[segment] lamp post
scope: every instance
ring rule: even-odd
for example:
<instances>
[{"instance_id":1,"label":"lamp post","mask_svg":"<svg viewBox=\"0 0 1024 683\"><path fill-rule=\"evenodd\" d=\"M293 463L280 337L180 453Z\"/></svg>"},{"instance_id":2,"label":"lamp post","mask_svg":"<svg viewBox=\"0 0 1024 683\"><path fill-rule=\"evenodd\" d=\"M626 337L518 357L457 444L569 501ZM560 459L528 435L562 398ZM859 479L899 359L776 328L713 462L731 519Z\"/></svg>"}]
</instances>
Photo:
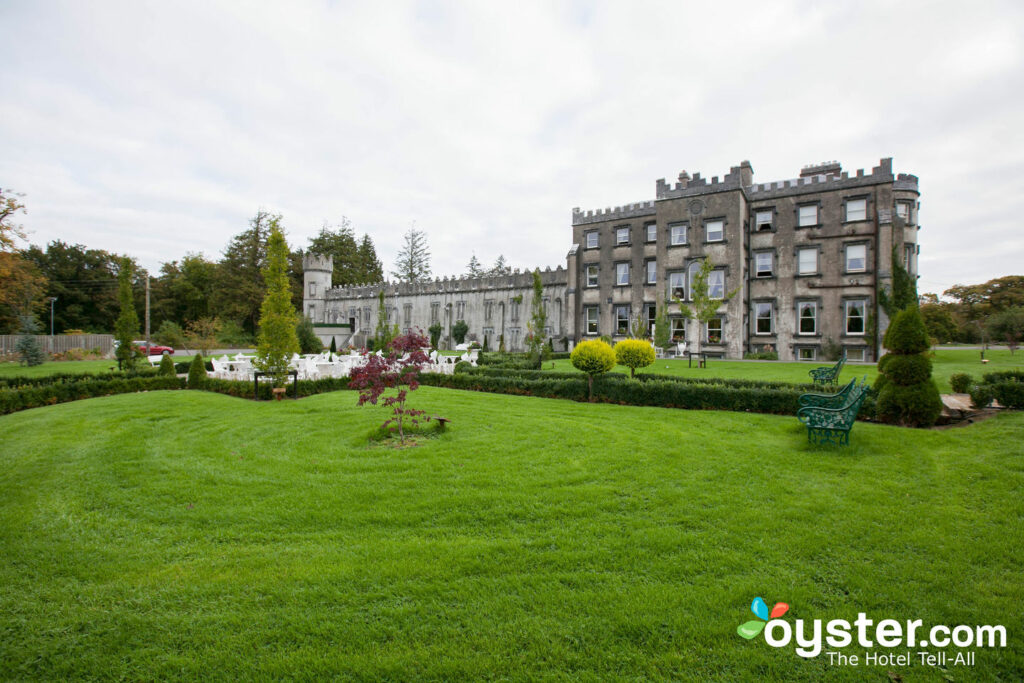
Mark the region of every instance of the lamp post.
<instances>
[{"instance_id":1,"label":"lamp post","mask_svg":"<svg viewBox=\"0 0 1024 683\"><path fill-rule=\"evenodd\" d=\"M52 337L54 334L54 305L58 298L59 297L48 297L51 307L51 315L50 336Z\"/></svg>"}]
</instances>

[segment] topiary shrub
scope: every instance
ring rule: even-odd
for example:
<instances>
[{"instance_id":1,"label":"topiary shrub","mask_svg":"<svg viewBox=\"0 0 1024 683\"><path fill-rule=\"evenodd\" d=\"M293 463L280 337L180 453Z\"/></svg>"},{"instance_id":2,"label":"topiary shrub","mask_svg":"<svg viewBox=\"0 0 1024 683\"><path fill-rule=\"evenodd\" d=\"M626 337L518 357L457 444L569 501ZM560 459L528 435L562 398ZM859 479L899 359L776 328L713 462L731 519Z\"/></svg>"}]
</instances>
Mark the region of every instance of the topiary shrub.
<instances>
[{"instance_id":1,"label":"topiary shrub","mask_svg":"<svg viewBox=\"0 0 1024 683\"><path fill-rule=\"evenodd\" d=\"M924 427L933 425L941 412L942 404L938 390L931 378L931 361L923 354L930 348L927 332L918 308L912 306L898 313L891 322L884 339L885 347L891 352L880 358L879 365L881 373L875 384L878 395L876 407L876 416L879 421L907 426Z\"/></svg>"},{"instance_id":2,"label":"topiary shrub","mask_svg":"<svg viewBox=\"0 0 1024 683\"><path fill-rule=\"evenodd\" d=\"M967 389L970 395L973 406L978 409L983 409L988 407L996 395L992 386L987 384L974 384Z\"/></svg>"},{"instance_id":3,"label":"topiary shrub","mask_svg":"<svg viewBox=\"0 0 1024 683\"><path fill-rule=\"evenodd\" d=\"M635 378L635 370L653 364L655 360L655 349L648 341L639 339L628 339L618 343L614 348L615 358L618 364L630 368L630 376Z\"/></svg>"},{"instance_id":4,"label":"topiary shrub","mask_svg":"<svg viewBox=\"0 0 1024 683\"><path fill-rule=\"evenodd\" d=\"M162 376L176 376L175 366L169 355L163 355L159 365L158 374Z\"/></svg>"},{"instance_id":5,"label":"topiary shrub","mask_svg":"<svg viewBox=\"0 0 1024 683\"><path fill-rule=\"evenodd\" d=\"M966 373L955 373L950 376L950 383L953 393L969 393L970 389L975 382L971 375Z\"/></svg>"},{"instance_id":6,"label":"topiary shrub","mask_svg":"<svg viewBox=\"0 0 1024 683\"><path fill-rule=\"evenodd\" d=\"M593 400L593 380L595 376L603 374L613 369L616 363L616 356L610 345L600 340L581 341L570 354L570 360L573 366L588 375L588 399Z\"/></svg>"},{"instance_id":7,"label":"topiary shrub","mask_svg":"<svg viewBox=\"0 0 1024 683\"><path fill-rule=\"evenodd\" d=\"M187 384L188 388L195 389L202 388L205 384L207 379L206 368L201 354L197 354L193 359L189 368Z\"/></svg>"}]
</instances>

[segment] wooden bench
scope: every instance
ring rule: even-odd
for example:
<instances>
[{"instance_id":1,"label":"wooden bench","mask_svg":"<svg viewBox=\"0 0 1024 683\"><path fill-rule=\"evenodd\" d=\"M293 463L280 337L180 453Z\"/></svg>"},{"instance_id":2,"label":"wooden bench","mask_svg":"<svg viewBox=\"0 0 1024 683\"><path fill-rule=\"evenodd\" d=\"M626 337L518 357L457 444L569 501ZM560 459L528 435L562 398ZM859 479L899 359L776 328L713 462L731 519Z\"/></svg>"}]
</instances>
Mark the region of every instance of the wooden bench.
<instances>
[{"instance_id":1,"label":"wooden bench","mask_svg":"<svg viewBox=\"0 0 1024 683\"><path fill-rule=\"evenodd\" d=\"M846 396L842 404L838 407L806 406L800 408L797 413L798 419L808 427L808 440L815 444L824 444L847 445L849 441L849 433L855 421L859 409L865 398L869 389L865 381L861 385L853 387Z\"/></svg>"},{"instance_id":2,"label":"wooden bench","mask_svg":"<svg viewBox=\"0 0 1024 683\"><path fill-rule=\"evenodd\" d=\"M828 367L821 367L810 370L809 373L814 384L819 385L838 385L838 379L846 360L845 354L834 366Z\"/></svg>"},{"instance_id":3,"label":"wooden bench","mask_svg":"<svg viewBox=\"0 0 1024 683\"><path fill-rule=\"evenodd\" d=\"M430 416L429 419L435 421L439 423L439 431L445 431L447 423L451 422L450 418L446 418L439 416Z\"/></svg>"},{"instance_id":4,"label":"wooden bench","mask_svg":"<svg viewBox=\"0 0 1024 683\"><path fill-rule=\"evenodd\" d=\"M807 393L800 396L798 402L801 407L823 407L830 408L841 407L844 403L849 393L855 389L857 385L857 381L855 377L845 386L840 390L834 393ZM866 384L867 380L866 374L863 379L863 383Z\"/></svg>"}]
</instances>

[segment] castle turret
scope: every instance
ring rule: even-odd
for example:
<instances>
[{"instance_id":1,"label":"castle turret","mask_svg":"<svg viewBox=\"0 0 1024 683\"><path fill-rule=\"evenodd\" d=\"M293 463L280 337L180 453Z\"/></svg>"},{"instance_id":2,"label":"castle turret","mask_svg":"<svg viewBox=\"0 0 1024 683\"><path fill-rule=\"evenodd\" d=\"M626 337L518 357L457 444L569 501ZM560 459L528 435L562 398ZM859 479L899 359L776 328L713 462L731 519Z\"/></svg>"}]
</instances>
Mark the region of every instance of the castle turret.
<instances>
[{"instance_id":1,"label":"castle turret","mask_svg":"<svg viewBox=\"0 0 1024 683\"><path fill-rule=\"evenodd\" d=\"M325 323L325 298L327 290L331 287L333 268L333 258L330 254L325 256L308 252L303 259L304 280L303 303L303 314L315 323Z\"/></svg>"}]
</instances>

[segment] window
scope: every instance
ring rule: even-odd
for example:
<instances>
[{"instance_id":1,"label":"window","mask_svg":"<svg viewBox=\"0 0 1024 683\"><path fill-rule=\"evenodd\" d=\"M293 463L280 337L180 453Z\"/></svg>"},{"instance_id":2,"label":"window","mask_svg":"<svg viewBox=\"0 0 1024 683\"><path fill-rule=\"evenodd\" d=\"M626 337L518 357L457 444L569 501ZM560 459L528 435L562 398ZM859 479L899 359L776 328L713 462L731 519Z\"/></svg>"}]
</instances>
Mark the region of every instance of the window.
<instances>
[{"instance_id":1,"label":"window","mask_svg":"<svg viewBox=\"0 0 1024 683\"><path fill-rule=\"evenodd\" d=\"M310 304L307 308L307 317L311 320L313 319L315 311L315 305Z\"/></svg>"},{"instance_id":2,"label":"window","mask_svg":"<svg viewBox=\"0 0 1024 683\"><path fill-rule=\"evenodd\" d=\"M709 273L708 280L708 296L712 299L724 299L725 294L724 275L724 270L713 270Z\"/></svg>"},{"instance_id":3,"label":"window","mask_svg":"<svg viewBox=\"0 0 1024 683\"><path fill-rule=\"evenodd\" d=\"M773 226L773 210L760 210L755 212L755 231L771 231Z\"/></svg>"},{"instance_id":4,"label":"window","mask_svg":"<svg viewBox=\"0 0 1024 683\"><path fill-rule=\"evenodd\" d=\"M862 272L866 270L866 244L856 244L854 245L847 245L845 249L845 256L846 272Z\"/></svg>"},{"instance_id":5,"label":"window","mask_svg":"<svg viewBox=\"0 0 1024 683\"><path fill-rule=\"evenodd\" d=\"M616 263L616 286L629 285L629 277L630 263Z\"/></svg>"},{"instance_id":6,"label":"window","mask_svg":"<svg viewBox=\"0 0 1024 683\"><path fill-rule=\"evenodd\" d=\"M599 235L597 231L590 231L585 234L586 243L585 241L585 248L590 249L597 248L599 245L598 237Z\"/></svg>"},{"instance_id":7,"label":"window","mask_svg":"<svg viewBox=\"0 0 1024 683\"><path fill-rule=\"evenodd\" d=\"M802 335L813 335L817 333L816 320L817 302L798 302L797 306L798 316L798 333Z\"/></svg>"},{"instance_id":8,"label":"window","mask_svg":"<svg viewBox=\"0 0 1024 683\"><path fill-rule=\"evenodd\" d=\"M755 277L769 277L773 275L773 254L770 252L759 252L755 254Z\"/></svg>"},{"instance_id":9,"label":"window","mask_svg":"<svg viewBox=\"0 0 1024 683\"><path fill-rule=\"evenodd\" d=\"M650 223L645 226L646 238L646 242L657 242L657 227L656 223Z\"/></svg>"},{"instance_id":10,"label":"window","mask_svg":"<svg viewBox=\"0 0 1024 683\"><path fill-rule=\"evenodd\" d=\"M865 332L866 300L849 300L845 302L845 323L846 334L857 335L863 335Z\"/></svg>"},{"instance_id":11,"label":"window","mask_svg":"<svg viewBox=\"0 0 1024 683\"><path fill-rule=\"evenodd\" d=\"M627 225L627 227L620 227L616 228L616 245L628 245L630 241L630 229Z\"/></svg>"},{"instance_id":12,"label":"window","mask_svg":"<svg viewBox=\"0 0 1024 683\"><path fill-rule=\"evenodd\" d=\"M818 205L805 205L798 208L798 226L803 227L814 226L818 224Z\"/></svg>"},{"instance_id":13,"label":"window","mask_svg":"<svg viewBox=\"0 0 1024 683\"><path fill-rule=\"evenodd\" d=\"M646 284L656 284L657 270L657 264L655 260L648 260L646 263Z\"/></svg>"},{"instance_id":14,"label":"window","mask_svg":"<svg viewBox=\"0 0 1024 683\"><path fill-rule=\"evenodd\" d=\"M597 287L599 283L598 276L599 269L597 264L590 264L585 267L586 271L586 287Z\"/></svg>"},{"instance_id":15,"label":"window","mask_svg":"<svg viewBox=\"0 0 1024 683\"><path fill-rule=\"evenodd\" d=\"M670 328L671 338L673 342L681 342L685 340L685 320L680 317L674 317L670 319Z\"/></svg>"},{"instance_id":16,"label":"window","mask_svg":"<svg viewBox=\"0 0 1024 683\"><path fill-rule=\"evenodd\" d=\"M404 320L405 325L407 326L411 325L412 315L412 304L404 304L403 308Z\"/></svg>"},{"instance_id":17,"label":"window","mask_svg":"<svg viewBox=\"0 0 1024 683\"><path fill-rule=\"evenodd\" d=\"M865 347L846 347L845 354L848 361L864 362L866 358Z\"/></svg>"},{"instance_id":18,"label":"window","mask_svg":"<svg viewBox=\"0 0 1024 683\"><path fill-rule=\"evenodd\" d=\"M706 343L711 344L718 344L722 343L722 339L723 319L719 317L708 319L706 333Z\"/></svg>"},{"instance_id":19,"label":"window","mask_svg":"<svg viewBox=\"0 0 1024 683\"><path fill-rule=\"evenodd\" d=\"M846 221L862 221L867 219L867 200L862 198L847 200L846 205Z\"/></svg>"},{"instance_id":20,"label":"window","mask_svg":"<svg viewBox=\"0 0 1024 683\"><path fill-rule=\"evenodd\" d=\"M759 302L755 304L755 334L771 334L773 329L773 304L769 302Z\"/></svg>"},{"instance_id":21,"label":"window","mask_svg":"<svg viewBox=\"0 0 1024 683\"><path fill-rule=\"evenodd\" d=\"M909 220L910 207L908 203L904 202L896 202L896 212L897 216L905 220Z\"/></svg>"},{"instance_id":22,"label":"window","mask_svg":"<svg viewBox=\"0 0 1024 683\"><path fill-rule=\"evenodd\" d=\"M719 220L720 221L712 221L705 223L705 233L707 242L724 241L724 222Z\"/></svg>"},{"instance_id":23,"label":"window","mask_svg":"<svg viewBox=\"0 0 1024 683\"><path fill-rule=\"evenodd\" d=\"M648 333L652 335L655 328L657 313L657 308L656 304L647 303L649 304L645 304L646 318Z\"/></svg>"},{"instance_id":24,"label":"window","mask_svg":"<svg viewBox=\"0 0 1024 683\"><path fill-rule=\"evenodd\" d=\"M616 335L629 335L629 305L619 305L615 307L615 325Z\"/></svg>"},{"instance_id":25,"label":"window","mask_svg":"<svg viewBox=\"0 0 1024 683\"><path fill-rule=\"evenodd\" d=\"M816 361L816 348L812 347L801 347L797 349L798 353L798 360L803 361Z\"/></svg>"},{"instance_id":26,"label":"window","mask_svg":"<svg viewBox=\"0 0 1024 683\"><path fill-rule=\"evenodd\" d=\"M440 302L435 302L431 304L431 323L436 325L439 321Z\"/></svg>"},{"instance_id":27,"label":"window","mask_svg":"<svg viewBox=\"0 0 1024 683\"><path fill-rule=\"evenodd\" d=\"M685 272L673 272L669 274L669 297L673 299L685 299L685 294L684 288L685 282Z\"/></svg>"},{"instance_id":28,"label":"window","mask_svg":"<svg viewBox=\"0 0 1024 683\"><path fill-rule=\"evenodd\" d=\"M513 323L519 321L519 317L520 301L513 299L511 302L511 308L510 319Z\"/></svg>"},{"instance_id":29,"label":"window","mask_svg":"<svg viewBox=\"0 0 1024 683\"><path fill-rule=\"evenodd\" d=\"M315 282L311 282L310 284L309 282L309 296L312 297L316 296L316 284Z\"/></svg>"},{"instance_id":30,"label":"window","mask_svg":"<svg viewBox=\"0 0 1024 683\"><path fill-rule=\"evenodd\" d=\"M904 246L904 265L905 269L909 272L913 272L913 258L915 250L915 245L909 244Z\"/></svg>"},{"instance_id":31,"label":"window","mask_svg":"<svg viewBox=\"0 0 1024 683\"><path fill-rule=\"evenodd\" d=\"M818 248L802 248L797 251L798 257L798 274L803 275L816 274L818 271Z\"/></svg>"},{"instance_id":32,"label":"window","mask_svg":"<svg viewBox=\"0 0 1024 683\"><path fill-rule=\"evenodd\" d=\"M674 246L687 244L687 225L685 224L670 225L670 245Z\"/></svg>"},{"instance_id":33,"label":"window","mask_svg":"<svg viewBox=\"0 0 1024 683\"><path fill-rule=\"evenodd\" d=\"M464 320L465 306L465 302L458 302L456 305L456 320Z\"/></svg>"},{"instance_id":34,"label":"window","mask_svg":"<svg viewBox=\"0 0 1024 683\"><path fill-rule=\"evenodd\" d=\"M484 304L485 321L489 322L492 320L493 310L493 300L487 300Z\"/></svg>"},{"instance_id":35,"label":"window","mask_svg":"<svg viewBox=\"0 0 1024 683\"><path fill-rule=\"evenodd\" d=\"M585 321L585 329L587 335L599 335L599 309L596 307L587 307L584 309Z\"/></svg>"},{"instance_id":36,"label":"window","mask_svg":"<svg viewBox=\"0 0 1024 683\"><path fill-rule=\"evenodd\" d=\"M510 328L510 339L511 341L510 348L514 349L519 348L519 341L521 332L519 328Z\"/></svg>"}]
</instances>

